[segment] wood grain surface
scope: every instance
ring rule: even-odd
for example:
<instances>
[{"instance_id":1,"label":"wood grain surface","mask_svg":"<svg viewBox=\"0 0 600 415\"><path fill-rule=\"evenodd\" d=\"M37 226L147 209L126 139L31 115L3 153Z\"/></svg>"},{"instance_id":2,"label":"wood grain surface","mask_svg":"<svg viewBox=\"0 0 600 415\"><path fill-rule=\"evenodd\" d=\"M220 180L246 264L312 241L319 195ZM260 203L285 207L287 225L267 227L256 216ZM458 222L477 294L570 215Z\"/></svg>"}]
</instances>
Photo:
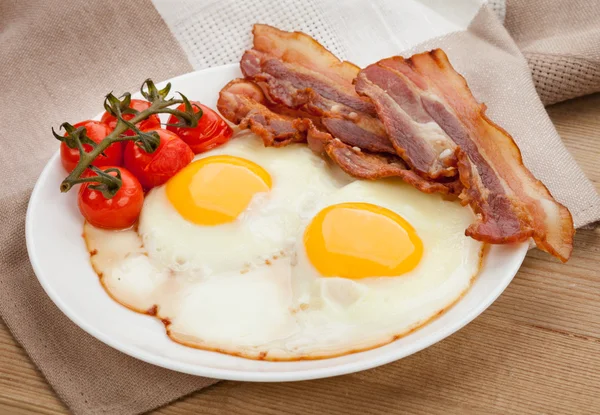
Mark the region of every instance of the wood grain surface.
<instances>
[{"instance_id":1,"label":"wood grain surface","mask_svg":"<svg viewBox=\"0 0 600 415\"><path fill-rule=\"evenodd\" d=\"M375 414L446 414L450 413L513 414L600 414L600 230L581 230L576 234L574 255L565 266L549 256L536 250L529 253L521 269L509 287L491 307L472 323L447 339L423 351L394 363L360 373L322 380L272 384L224 382L159 409L155 414L172 415L250 413L277 414ZM68 412L4 325L0 322L0 414L62 414ZM550 115L567 146L596 187L600 191L600 94L559 104L549 108Z\"/></svg>"}]
</instances>

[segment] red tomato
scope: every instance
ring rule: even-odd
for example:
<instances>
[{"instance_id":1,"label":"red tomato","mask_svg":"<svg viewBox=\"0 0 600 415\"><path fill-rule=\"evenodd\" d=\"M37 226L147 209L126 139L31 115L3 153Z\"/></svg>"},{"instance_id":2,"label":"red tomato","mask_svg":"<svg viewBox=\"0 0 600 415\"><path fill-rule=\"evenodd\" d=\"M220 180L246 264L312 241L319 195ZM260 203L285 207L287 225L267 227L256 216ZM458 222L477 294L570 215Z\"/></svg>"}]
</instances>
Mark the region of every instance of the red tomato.
<instances>
[{"instance_id":1,"label":"red tomato","mask_svg":"<svg viewBox=\"0 0 600 415\"><path fill-rule=\"evenodd\" d=\"M120 141L109 146L104 152L106 156L100 155L93 161L92 165L99 167L110 165L122 165L122 152L123 146ZM73 126L77 128L81 126L85 127L87 136L95 142L100 143L111 131L106 125L97 121L87 120L78 123ZM60 146L61 162L63 166L69 173L75 168L78 163L80 158L79 151L77 148L69 148L63 141ZM92 148L89 144L84 144L84 149L91 152Z\"/></svg>"},{"instance_id":2,"label":"red tomato","mask_svg":"<svg viewBox=\"0 0 600 415\"><path fill-rule=\"evenodd\" d=\"M138 178L143 188L147 190L153 187L164 184L164 183L192 161L194 155L189 146L174 133L163 129L155 129L160 137L160 142L158 148L152 153L148 153L141 148L137 143L130 141L126 144L124 155L124 165L128 169Z\"/></svg>"},{"instance_id":3,"label":"red tomato","mask_svg":"<svg viewBox=\"0 0 600 415\"><path fill-rule=\"evenodd\" d=\"M140 130L160 128L160 120L157 114L154 114L136 125ZM132 99L129 107L139 111L143 111L150 107L151 103L147 101L138 99ZM102 115L101 121L110 127L110 131L114 130L117 123L116 117L107 112ZM133 114L124 114L122 119L129 120L136 116ZM132 130L128 129L123 135L132 136L136 134Z\"/></svg>"},{"instance_id":4,"label":"red tomato","mask_svg":"<svg viewBox=\"0 0 600 415\"><path fill-rule=\"evenodd\" d=\"M173 132L178 135L181 139L187 143L195 154L201 153L209 150L227 142L233 136L233 130L216 112L198 102L192 101L191 103L199 106L202 110L203 114L198 123L198 127L190 128L167 126L168 130ZM178 122L177 116L171 115L168 121L169 124L174 124ZM181 104L177 109L183 111L185 110L185 105ZM194 113L199 111L194 106Z\"/></svg>"},{"instance_id":5,"label":"red tomato","mask_svg":"<svg viewBox=\"0 0 600 415\"><path fill-rule=\"evenodd\" d=\"M132 173L122 167L118 167L120 171L122 180L122 186L112 198L106 199L100 191L94 190L89 188L89 183L85 183L81 186L78 197L78 204L80 212L89 223L96 227L107 229L123 229L132 226L137 220L142 208L144 197L143 190L139 182ZM103 171L104 169L115 166L103 166ZM114 175L117 173L110 173Z\"/></svg>"}]
</instances>

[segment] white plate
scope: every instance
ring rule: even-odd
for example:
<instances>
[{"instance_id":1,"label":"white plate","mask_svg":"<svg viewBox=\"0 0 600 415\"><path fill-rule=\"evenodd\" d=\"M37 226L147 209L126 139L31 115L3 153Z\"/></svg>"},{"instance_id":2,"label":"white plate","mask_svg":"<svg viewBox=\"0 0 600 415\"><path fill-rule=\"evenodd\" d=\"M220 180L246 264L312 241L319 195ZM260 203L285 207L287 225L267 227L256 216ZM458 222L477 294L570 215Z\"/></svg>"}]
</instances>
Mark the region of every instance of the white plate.
<instances>
[{"instance_id":1,"label":"white plate","mask_svg":"<svg viewBox=\"0 0 600 415\"><path fill-rule=\"evenodd\" d=\"M59 192L59 185L65 176L58 151L46 166L36 184L29 203L26 224L27 247L33 268L46 293L69 318L87 332L103 342L131 356L162 367L191 374L223 379L250 381L288 381L321 378L350 373L371 368L397 360L423 349L443 339L461 328L483 312L504 290L518 270L525 256L528 244L508 246L493 246L487 254L480 274L470 290L457 304L441 317L410 335L379 348L346 356L315 361L275 362L256 361L185 347L175 343L166 336L163 324L155 318L135 313L113 301L105 292L90 265L88 254L81 236L83 221L76 207L76 189L64 195ZM200 101L214 108L219 90L230 80L241 75L236 64L187 74L170 80L174 91L182 91L191 99ZM102 97L98 97L100 109Z\"/></svg>"}]
</instances>

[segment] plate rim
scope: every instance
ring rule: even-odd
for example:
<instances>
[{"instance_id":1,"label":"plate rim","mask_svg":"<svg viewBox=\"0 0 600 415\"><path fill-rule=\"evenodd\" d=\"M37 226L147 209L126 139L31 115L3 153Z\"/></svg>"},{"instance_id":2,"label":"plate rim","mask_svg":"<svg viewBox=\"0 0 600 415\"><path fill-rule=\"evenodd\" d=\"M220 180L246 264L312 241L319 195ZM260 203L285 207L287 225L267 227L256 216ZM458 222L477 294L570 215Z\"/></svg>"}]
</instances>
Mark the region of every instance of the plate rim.
<instances>
[{"instance_id":1,"label":"plate rim","mask_svg":"<svg viewBox=\"0 0 600 415\"><path fill-rule=\"evenodd\" d=\"M516 245L514 255L517 260L511 269L505 271L502 283L496 286L478 306L469 310L466 316L452 324L445 325L443 329L437 331L424 342L411 345L401 349L393 349L386 353L371 358L341 364L333 367L317 368L280 372L244 371L220 368L214 368L196 364L179 362L138 349L112 339L77 315L61 298L44 277L44 273L35 254L35 231L32 224L32 212L34 204L42 187L41 183L61 155L58 149L47 162L37 179L28 202L25 227L26 245L30 262L37 279L46 293L63 314L84 331L98 340L111 347L134 358L156 366L192 375L224 380L266 382L282 382L308 380L338 376L374 368L406 357L433 345L458 331L471 322L490 306L504 291L519 270L528 250L529 242ZM191 77L199 73L207 73L230 69L237 64L229 64L186 73L158 83L159 86L175 80L180 80Z\"/></svg>"}]
</instances>

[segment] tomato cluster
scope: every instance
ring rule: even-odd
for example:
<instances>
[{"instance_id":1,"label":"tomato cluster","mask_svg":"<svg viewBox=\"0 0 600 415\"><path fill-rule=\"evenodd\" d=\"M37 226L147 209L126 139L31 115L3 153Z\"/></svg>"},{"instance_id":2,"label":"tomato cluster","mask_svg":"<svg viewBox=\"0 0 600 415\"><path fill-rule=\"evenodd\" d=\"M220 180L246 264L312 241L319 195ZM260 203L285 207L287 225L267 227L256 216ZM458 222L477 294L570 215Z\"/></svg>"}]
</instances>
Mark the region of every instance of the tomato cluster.
<instances>
[{"instance_id":1,"label":"tomato cluster","mask_svg":"<svg viewBox=\"0 0 600 415\"><path fill-rule=\"evenodd\" d=\"M174 126L179 121L174 115L169 118L166 129L162 129L158 115L152 115L135 126L142 131L156 131L161 139L155 152L149 153L134 141L112 143L100 156L93 161L93 165L102 169L115 168L120 171L122 186L112 198L108 199L98 190L90 188L90 184L85 183L81 186L78 197L79 209L86 220L96 227L108 229L123 229L131 226L137 221L143 205L144 192L163 184L193 160L195 154L207 151L228 141L233 136L233 130L215 111L197 102L192 102L195 112L202 110L203 114L196 128L189 128ZM88 120L75 124L75 128L83 126L88 137L98 144L116 127L117 119L106 111L100 121ZM63 142L60 149L61 161L65 169L70 173L79 163L79 151ZM130 107L138 111L143 111L151 105L148 101L132 99ZM122 117L127 120L133 118L134 114L126 114ZM90 169L83 174L89 177L95 174ZM132 130L128 130L123 134L131 136L136 135ZM84 143L84 149L90 152L91 146ZM186 107L182 104L178 109L184 111Z\"/></svg>"}]
</instances>

